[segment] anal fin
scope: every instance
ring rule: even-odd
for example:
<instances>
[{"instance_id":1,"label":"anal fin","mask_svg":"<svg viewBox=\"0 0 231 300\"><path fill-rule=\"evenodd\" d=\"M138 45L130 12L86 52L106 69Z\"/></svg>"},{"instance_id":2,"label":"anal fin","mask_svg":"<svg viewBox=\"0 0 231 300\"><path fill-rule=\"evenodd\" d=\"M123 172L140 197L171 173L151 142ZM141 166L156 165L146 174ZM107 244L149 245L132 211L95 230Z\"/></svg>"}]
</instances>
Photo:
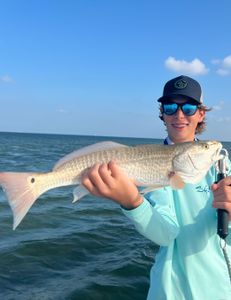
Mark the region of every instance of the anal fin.
<instances>
[{"instance_id":1,"label":"anal fin","mask_svg":"<svg viewBox=\"0 0 231 300\"><path fill-rule=\"evenodd\" d=\"M73 194L74 198L72 202L73 203L77 202L79 200L88 194L89 194L89 192L84 186L80 185L79 185L73 190Z\"/></svg>"}]
</instances>

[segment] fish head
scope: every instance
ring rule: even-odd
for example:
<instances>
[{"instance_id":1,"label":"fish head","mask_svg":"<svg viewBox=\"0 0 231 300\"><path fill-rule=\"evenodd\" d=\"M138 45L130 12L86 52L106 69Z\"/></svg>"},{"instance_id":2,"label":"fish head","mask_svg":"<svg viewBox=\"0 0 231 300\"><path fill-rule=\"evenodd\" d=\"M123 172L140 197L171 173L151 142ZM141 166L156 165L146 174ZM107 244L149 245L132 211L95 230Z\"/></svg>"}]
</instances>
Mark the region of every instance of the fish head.
<instances>
[{"instance_id":1,"label":"fish head","mask_svg":"<svg viewBox=\"0 0 231 300\"><path fill-rule=\"evenodd\" d=\"M206 141L204 142L200 141L202 142L197 142L193 144L191 148L189 148L187 152L189 159L196 170L199 170L208 169L215 163L224 156L221 155L222 144L220 142L214 141Z\"/></svg>"},{"instance_id":2,"label":"fish head","mask_svg":"<svg viewBox=\"0 0 231 300\"><path fill-rule=\"evenodd\" d=\"M221 153L222 145L219 141L197 141L199 142L184 143L180 152L176 156L173 160L173 165L174 171L178 173L182 178L186 182L191 183L195 183L201 180L206 174L213 164L214 164L220 159L224 157Z\"/></svg>"}]
</instances>

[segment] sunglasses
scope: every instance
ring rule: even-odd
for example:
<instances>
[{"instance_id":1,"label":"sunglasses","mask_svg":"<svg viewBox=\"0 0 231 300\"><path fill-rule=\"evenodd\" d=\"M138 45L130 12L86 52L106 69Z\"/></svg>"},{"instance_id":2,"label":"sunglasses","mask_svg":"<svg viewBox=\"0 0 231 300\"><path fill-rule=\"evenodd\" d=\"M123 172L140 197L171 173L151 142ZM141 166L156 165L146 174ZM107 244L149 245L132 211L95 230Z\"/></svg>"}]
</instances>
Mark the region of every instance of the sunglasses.
<instances>
[{"instance_id":1,"label":"sunglasses","mask_svg":"<svg viewBox=\"0 0 231 300\"><path fill-rule=\"evenodd\" d=\"M185 116L191 116L195 114L198 108L198 105L194 104L186 103L182 103L182 104L171 102L173 103L163 103L162 106L164 115L165 114L171 116L169 115L173 115L178 111L179 107L180 107Z\"/></svg>"}]
</instances>

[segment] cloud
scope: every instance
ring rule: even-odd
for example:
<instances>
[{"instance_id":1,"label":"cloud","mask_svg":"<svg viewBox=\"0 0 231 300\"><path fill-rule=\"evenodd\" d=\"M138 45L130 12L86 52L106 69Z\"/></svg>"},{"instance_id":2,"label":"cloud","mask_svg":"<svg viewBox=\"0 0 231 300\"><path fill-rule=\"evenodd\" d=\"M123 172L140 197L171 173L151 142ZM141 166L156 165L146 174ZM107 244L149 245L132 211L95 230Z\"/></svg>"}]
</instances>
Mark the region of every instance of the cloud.
<instances>
[{"instance_id":1,"label":"cloud","mask_svg":"<svg viewBox=\"0 0 231 300\"><path fill-rule=\"evenodd\" d=\"M62 108L58 108L57 111L58 113L63 114L68 113L68 111L66 109Z\"/></svg>"},{"instance_id":2,"label":"cloud","mask_svg":"<svg viewBox=\"0 0 231 300\"><path fill-rule=\"evenodd\" d=\"M215 61L217 61L216 65L218 65L218 69L217 69L216 73L221 76L227 76L231 74L231 55L229 55L224 58L225 59L219 60L221 59L212 60L212 64Z\"/></svg>"},{"instance_id":3,"label":"cloud","mask_svg":"<svg viewBox=\"0 0 231 300\"><path fill-rule=\"evenodd\" d=\"M165 60L165 65L167 68L176 72L180 72L185 74L196 75L203 75L207 73L208 73L209 69L206 68L205 64L198 59L196 58L194 59L190 62L188 62L184 60L178 60L171 56Z\"/></svg>"},{"instance_id":4,"label":"cloud","mask_svg":"<svg viewBox=\"0 0 231 300\"><path fill-rule=\"evenodd\" d=\"M221 61L220 59L212 59L211 63L214 65L219 65Z\"/></svg>"},{"instance_id":5,"label":"cloud","mask_svg":"<svg viewBox=\"0 0 231 300\"><path fill-rule=\"evenodd\" d=\"M210 121L211 124L218 123L230 123L231 121L231 117L229 116L221 116L214 114L210 114L206 115L207 120Z\"/></svg>"},{"instance_id":6,"label":"cloud","mask_svg":"<svg viewBox=\"0 0 231 300\"><path fill-rule=\"evenodd\" d=\"M212 106L212 109L215 110L220 111L224 108L225 102L224 101L220 101L217 105Z\"/></svg>"},{"instance_id":7,"label":"cloud","mask_svg":"<svg viewBox=\"0 0 231 300\"><path fill-rule=\"evenodd\" d=\"M4 75L0 77L0 81L5 83L9 83L13 82L13 79L8 75Z\"/></svg>"},{"instance_id":8,"label":"cloud","mask_svg":"<svg viewBox=\"0 0 231 300\"><path fill-rule=\"evenodd\" d=\"M230 110L229 105L229 101L225 101L221 100L216 104L212 106L212 112L207 114L206 116L209 121L214 124L215 123L229 123L231 122L231 118L228 113Z\"/></svg>"},{"instance_id":9,"label":"cloud","mask_svg":"<svg viewBox=\"0 0 231 300\"><path fill-rule=\"evenodd\" d=\"M226 68L231 68L231 55L230 55L226 57L225 57L223 61L223 67Z\"/></svg>"},{"instance_id":10,"label":"cloud","mask_svg":"<svg viewBox=\"0 0 231 300\"><path fill-rule=\"evenodd\" d=\"M231 121L231 117L227 116L223 117L214 117L213 120L214 121L218 123L229 123Z\"/></svg>"},{"instance_id":11,"label":"cloud","mask_svg":"<svg viewBox=\"0 0 231 300\"><path fill-rule=\"evenodd\" d=\"M230 73L231 72L227 69L224 69L220 68L216 71L218 75L224 76L228 76Z\"/></svg>"}]
</instances>

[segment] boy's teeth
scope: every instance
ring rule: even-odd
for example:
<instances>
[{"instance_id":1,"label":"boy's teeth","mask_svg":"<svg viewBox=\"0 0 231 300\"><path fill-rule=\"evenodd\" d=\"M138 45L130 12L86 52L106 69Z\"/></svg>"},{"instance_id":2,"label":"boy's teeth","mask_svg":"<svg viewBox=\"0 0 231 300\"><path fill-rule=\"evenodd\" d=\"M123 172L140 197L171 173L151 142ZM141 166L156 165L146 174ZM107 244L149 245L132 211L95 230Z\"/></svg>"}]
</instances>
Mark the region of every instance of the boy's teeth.
<instances>
[{"instance_id":1,"label":"boy's teeth","mask_svg":"<svg viewBox=\"0 0 231 300\"><path fill-rule=\"evenodd\" d=\"M185 124L174 124L175 127L181 128L185 126Z\"/></svg>"}]
</instances>

